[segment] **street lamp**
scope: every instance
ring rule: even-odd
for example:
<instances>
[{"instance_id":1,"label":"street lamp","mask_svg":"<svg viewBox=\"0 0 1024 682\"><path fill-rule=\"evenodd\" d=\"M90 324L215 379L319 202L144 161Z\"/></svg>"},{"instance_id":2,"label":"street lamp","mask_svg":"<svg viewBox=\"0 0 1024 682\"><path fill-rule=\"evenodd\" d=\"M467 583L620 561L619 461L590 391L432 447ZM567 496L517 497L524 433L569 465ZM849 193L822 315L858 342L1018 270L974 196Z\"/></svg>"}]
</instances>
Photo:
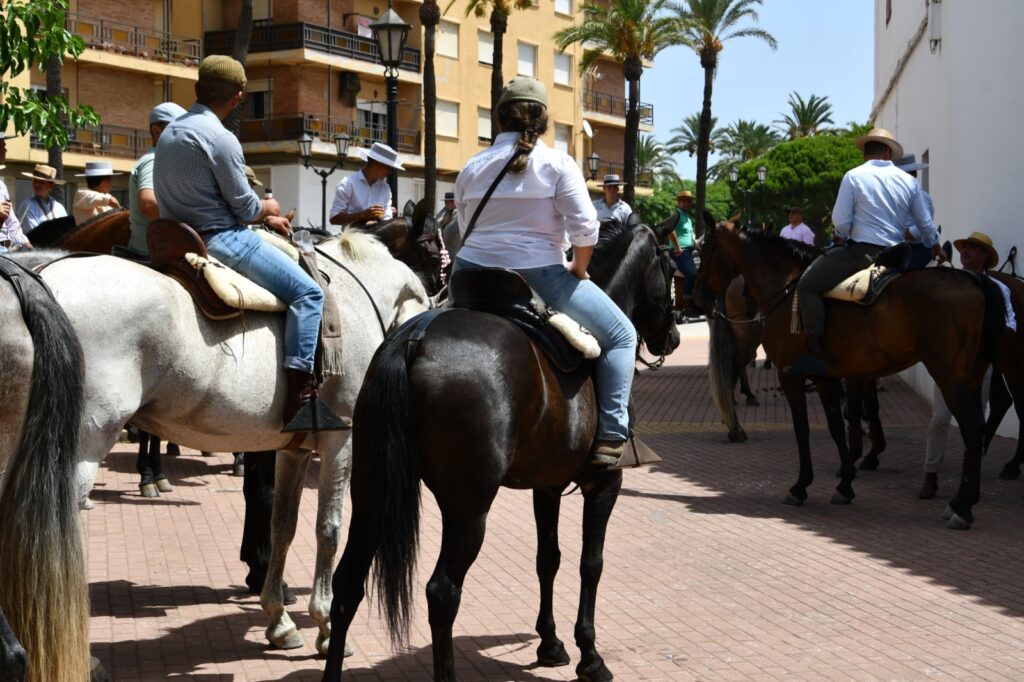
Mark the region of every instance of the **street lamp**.
<instances>
[{"instance_id":1,"label":"street lamp","mask_svg":"<svg viewBox=\"0 0 1024 682\"><path fill-rule=\"evenodd\" d=\"M735 186L739 178L739 173L737 168L734 166L730 168L728 175L731 183L733 183L735 189L739 191L744 195L745 203L746 227L752 225L750 205L750 196L754 190L753 188L744 188ZM765 166L761 165L756 170L758 183L763 184L766 178L767 170Z\"/></svg>"},{"instance_id":2,"label":"street lamp","mask_svg":"<svg viewBox=\"0 0 1024 682\"><path fill-rule=\"evenodd\" d=\"M388 10L378 22L370 24L378 50L381 62L385 68L387 112L387 143L393 150L398 151L397 111L398 85L398 68L401 63L405 42L411 27L392 9L392 0L388 1ZM397 190L398 180L395 172L390 172L388 180L392 196L392 201L397 205Z\"/></svg>"},{"instance_id":3,"label":"street lamp","mask_svg":"<svg viewBox=\"0 0 1024 682\"><path fill-rule=\"evenodd\" d=\"M313 170L321 179L322 187L322 198L321 229L326 229L327 222L326 209L326 192L327 178L336 170L342 167L347 157L350 141L350 137L346 134L337 135L334 139L336 150L336 159L330 169L319 169L312 165L312 147L313 139L307 132L298 141L299 151L305 168Z\"/></svg>"},{"instance_id":4,"label":"street lamp","mask_svg":"<svg viewBox=\"0 0 1024 682\"><path fill-rule=\"evenodd\" d=\"M595 182L598 171L600 161L600 157L593 151L587 158L588 167L591 180Z\"/></svg>"}]
</instances>

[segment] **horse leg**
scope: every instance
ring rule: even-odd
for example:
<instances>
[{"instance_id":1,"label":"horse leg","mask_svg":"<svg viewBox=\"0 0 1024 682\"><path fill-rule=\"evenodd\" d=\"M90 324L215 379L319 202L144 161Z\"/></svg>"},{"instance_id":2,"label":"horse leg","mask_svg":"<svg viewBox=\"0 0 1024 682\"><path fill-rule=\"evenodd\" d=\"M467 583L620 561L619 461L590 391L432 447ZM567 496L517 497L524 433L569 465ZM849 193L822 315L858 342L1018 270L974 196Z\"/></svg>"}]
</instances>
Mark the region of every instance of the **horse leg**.
<instances>
[{"instance_id":1,"label":"horse leg","mask_svg":"<svg viewBox=\"0 0 1024 682\"><path fill-rule=\"evenodd\" d=\"M244 458L245 452L234 452L233 455L232 476L237 477L244 477L245 472L244 469ZM206 456L205 451L203 456Z\"/></svg>"},{"instance_id":2,"label":"horse leg","mask_svg":"<svg viewBox=\"0 0 1024 682\"><path fill-rule=\"evenodd\" d=\"M139 432L139 447L136 465L137 470L140 476L140 481L139 486L142 496L146 498L154 498L159 496L154 480L154 475L151 466L151 459L150 455L151 441L156 437L140 429Z\"/></svg>"},{"instance_id":3,"label":"horse leg","mask_svg":"<svg viewBox=\"0 0 1024 682\"><path fill-rule=\"evenodd\" d=\"M438 499L442 512L443 525L441 551L434 571L427 585L428 616L431 630L434 673L435 682L456 682L452 636L452 628L459 609L465 575L477 556L484 540L487 512L496 490L482 504L484 511L456 513L450 510Z\"/></svg>"},{"instance_id":4,"label":"horse leg","mask_svg":"<svg viewBox=\"0 0 1024 682\"><path fill-rule=\"evenodd\" d=\"M862 414L864 407L864 398L866 391L866 386L864 381L852 379L845 380L846 390L845 412L848 426L849 451L853 463L860 459L863 453L863 439ZM841 467L837 473L837 477L842 477Z\"/></svg>"},{"instance_id":5,"label":"horse leg","mask_svg":"<svg viewBox=\"0 0 1024 682\"><path fill-rule=\"evenodd\" d=\"M95 505L88 497L94 486L99 465L117 441L123 427L123 422L111 423L103 427L98 428L90 422L84 422L80 428L79 449L79 458L76 469L76 476L79 488L79 500L80 508L86 510L93 509Z\"/></svg>"},{"instance_id":6,"label":"horse leg","mask_svg":"<svg viewBox=\"0 0 1024 682\"><path fill-rule=\"evenodd\" d=\"M813 482L813 472L809 444L809 427L807 410L806 395L804 388L804 377L779 370L778 375L785 396L790 407L799 456L799 473L797 482L791 487L783 501L784 504L798 506L807 500L807 487Z\"/></svg>"},{"instance_id":7,"label":"horse leg","mask_svg":"<svg viewBox=\"0 0 1024 682\"><path fill-rule=\"evenodd\" d=\"M169 456L181 456L180 447L178 444L171 442L167 442L166 454Z\"/></svg>"},{"instance_id":8,"label":"horse leg","mask_svg":"<svg viewBox=\"0 0 1024 682\"><path fill-rule=\"evenodd\" d=\"M990 412L986 423L983 448L986 453L1006 412L1012 403L1021 425L1021 432L1024 433L1024 420L1020 420L1021 414L1024 409L1021 404L1024 400L1024 386L1014 386L1011 391L1007 384L1020 384L1016 379L1007 379L997 370L993 370L990 397ZM1024 449L1018 438L1018 446L1013 458L1004 465L999 475L999 479L1010 480L1017 480L1020 475L1021 465L1024 461ZM1014 395L1020 395L1021 401L1015 400Z\"/></svg>"},{"instance_id":9,"label":"horse leg","mask_svg":"<svg viewBox=\"0 0 1024 682\"><path fill-rule=\"evenodd\" d=\"M154 435L152 440L149 457L149 464L153 474L154 483L158 492L163 493L173 492L173 488L162 470L162 464L160 450L160 439ZM170 451L170 443L168 443L168 454Z\"/></svg>"},{"instance_id":10,"label":"horse leg","mask_svg":"<svg viewBox=\"0 0 1024 682\"><path fill-rule=\"evenodd\" d=\"M751 406L759 406L759 401L750 388L747 370L745 366L738 371L740 383L740 391L746 398L746 405Z\"/></svg>"},{"instance_id":11,"label":"horse leg","mask_svg":"<svg viewBox=\"0 0 1024 682\"><path fill-rule=\"evenodd\" d=\"M596 631L594 622L598 584L603 570L603 550L608 522L621 488L622 472L618 471L610 474L599 474L580 484L584 499L583 524L583 544L580 565L581 587L578 616L575 628L575 641L581 652L581 660L576 669L578 679L590 682L601 682L612 680L613 676L596 650Z\"/></svg>"},{"instance_id":12,"label":"horse leg","mask_svg":"<svg viewBox=\"0 0 1024 682\"><path fill-rule=\"evenodd\" d=\"M285 560L295 533L303 483L312 453L305 451L281 451L277 454L271 536L271 556L261 596L261 604L272 620L266 630L266 637L273 646L285 649L301 647L304 643L296 627L284 608L282 588Z\"/></svg>"},{"instance_id":13,"label":"horse leg","mask_svg":"<svg viewBox=\"0 0 1024 682\"><path fill-rule=\"evenodd\" d=\"M249 569L245 582L251 594L261 594L267 573L271 549L271 534L274 491L274 477L277 455L276 451L245 452L243 491L245 507L242 539L240 551L240 560L247 564ZM285 586L283 602L287 605L295 603L294 597Z\"/></svg>"},{"instance_id":14,"label":"horse leg","mask_svg":"<svg viewBox=\"0 0 1024 682\"><path fill-rule=\"evenodd\" d=\"M956 418L965 447L961 479L957 494L949 503L947 508L948 528L958 530L968 530L975 519L971 509L980 499L980 479L981 447L983 438L984 418L977 382L953 381L942 387L942 393L952 414Z\"/></svg>"},{"instance_id":15,"label":"horse leg","mask_svg":"<svg viewBox=\"0 0 1024 682\"><path fill-rule=\"evenodd\" d=\"M562 641L556 636L556 627L553 615L553 589L555 577L559 569L561 556L558 544L558 527L561 493L564 487L534 490L533 497L534 514L537 528L538 544L536 567L540 585L540 606L536 624L536 629L541 638L537 651L538 665L553 667L569 664L570 659Z\"/></svg>"},{"instance_id":16,"label":"horse leg","mask_svg":"<svg viewBox=\"0 0 1024 682\"><path fill-rule=\"evenodd\" d=\"M847 446L845 426L842 411L842 382L837 379L821 379L816 382L817 391L825 412L828 428L839 453L840 461L840 482L831 500L832 504L849 504L855 497L852 484L856 471L853 458ZM855 411L852 392L849 402L851 423L855 418L860 422L859 407ZM859 403L861 397L857 396L856 402Z\"/></svg>"},{"instance_id":17,"label":"horse leg","mask_svg":"<svg viewBox=\"0 0 1024 682\"><path fill-rule=\"evenodd\" d=\"M334 448L335 455L330 457L331 448L321 448L321 468L318 484L318 506L316 526L317 540L317 555L314 572L312 593L309 603L309 614L317 624L319 629L316 641L316 649L323 655L327 655L331 633L330 608L332 599L331 576L340 540L343 505L351 474L351 440L345 433L345 443L340 449Z\"/></svg>"},{"instance_id":18,"label":"horse leg","mask_svg":"<svg viewBox=\"0 0 1024 682\"><path fill-rule=\"evenodd\" d=\"M869 380L864 389L863 402L864 416L868 423L869 433L869 439L871 443L871 448L859 468L865 470L877 470L879 463L878 457L886 448L886 440L881 422L878 398L878 383L874 380Z\"/></svg>"}]
</instances>

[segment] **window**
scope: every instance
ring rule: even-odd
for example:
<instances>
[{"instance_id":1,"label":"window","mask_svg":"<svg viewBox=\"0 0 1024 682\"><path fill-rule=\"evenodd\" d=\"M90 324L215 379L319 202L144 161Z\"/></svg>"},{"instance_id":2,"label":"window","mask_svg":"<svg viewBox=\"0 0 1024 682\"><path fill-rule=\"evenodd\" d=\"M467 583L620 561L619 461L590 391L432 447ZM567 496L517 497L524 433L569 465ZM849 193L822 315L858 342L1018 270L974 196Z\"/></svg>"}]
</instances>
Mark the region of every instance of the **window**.
<instances>
[{"instance_id":1,"label":"window","mask_svg":"<svg viewBox=\"0 0 1024 682\"><path fill-rule=\"evenodd\" d=\"M570 145L572 137L571 127L559 124L555 124L554 129L554 149L564 152L571 155Z\"/></svg>"},{"instance_id":2,"label":"window","mask_svg":"<svg viewBox=\"0 0 1024 682\"><path fill-rule=\"evenodd\" d=\"M365 101L359 101L357 105L357 115L358 135L362 138L365 145L369 146L370 142L376 141L385 142L387 122L386 113L386 107L384 103Z\"/></svg>"},{"instance_id":3,"label":"window","mask_svg":"<svg viewBox=\"0 0 1024 682\"><path fill-rule=\"evenodd\" d=\"M438 25L437 40L437 55L457 59L459 51L459 25L449 21L442 20Z\"/></svg>"},{"instance_id":4,"label":"window","mask_svg":"<svg viewBox=\"0 0 1024 682\"><path fill-rule=\"evenodd\" d=\"M494 48L493 35L485 31L478 31L478 63L490 65L493 63L493 54Z\"/></svg>"},{"instance_id":5,"label":"window","mask_svg":"<svg viewBox=\"0 0 1024 682\"><path fill-rule=\"evenodd\" d=\"M920 185L927 193L929 190L930 179L929 172L930 168L926 167L920 171L919 176ZM922 155L921 160L923 164L930 164L930 150L926 150Z\"/></svg>"},{"instance_id":6,"label":"window","mask_svg":"<svg viewBox=\"0 0 1024 682\"><path fill-rule=\"evenodd\" d=\"M352 17L355 24L357 35L367 38L373 38L373 32L369 25L375 22L375 18L359 15Z\"/></svg>"},{"instance_id":7,"label":"window","mask_svg":"<svg viewBox=\"0 0 1024 682\"><path fill-rule=\"evenodd\" d=\"M554 7L556 13L560 14L571 15L572 13L572 0L555 0Z\"/></svg>"},{"instance_id":8,"label":"window","mask_svg":"<svg viewBox=\"0 0 1024 682\"><path fill-rule=\"evenodd\" d=\"M536 77L536 60L537 50L536 46L520 42L518 44L518 64L517 71L518 75L532 77Z\"/></svg>"},{"instance_id":9,"label":"window","mask_svg":"<svg viewBox=\"0 0 1024 682\"><path fill-rule=\"evenodd\" d=\"M892 0L886 0L886 15L885 22L887 27L891 19L892 11Z\"/></svg>"},{"instance_id":10,"label":"window","mask_svg":"<svg viewBox=\"0 0 1024 682\"><path fill-rule=\"evenodd\" d=\"M556 52L554 58L554 84L571 85L571 80L572 59L571 55L559 52Z\"/></svg>"},{"instance_id":11,"label":"window","mask_svg":"<svg viewBox=\"0 0 1024 682\"><path fill-rule=\"evenodd\" d=\"M457 102L453 102L438 100L436 111L436 124L437 134L441 136L452 137L458 137L458 117L459 105Z\"/></svg>"},{"instance_id":12,"label":"window","mask_svg":"<svg viewBox=\"0 0 1024 682\"><path fill-rule=\"evenodd\" d=\"M481 142L490 143L492 134L490 109L478 108L478 140Z\"/></svg>"}]
</instances>

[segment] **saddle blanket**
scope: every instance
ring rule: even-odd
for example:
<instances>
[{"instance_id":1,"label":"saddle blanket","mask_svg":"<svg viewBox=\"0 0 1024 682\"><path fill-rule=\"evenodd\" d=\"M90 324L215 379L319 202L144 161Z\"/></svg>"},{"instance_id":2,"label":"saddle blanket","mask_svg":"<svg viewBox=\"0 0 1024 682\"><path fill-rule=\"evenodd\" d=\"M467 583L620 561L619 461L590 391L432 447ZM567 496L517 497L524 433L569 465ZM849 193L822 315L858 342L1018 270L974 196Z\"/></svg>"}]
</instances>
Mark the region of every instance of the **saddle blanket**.
<instances>
[{"instance_id":1,"label":"saddle blanket","mask_svg":"<svg viewBox=\"0 0 1024 682\"><path fill-rule=\"evenodd\" d=\"M898 272L892 272L883 266L873 265L846 278L832 289L823 294L823 298L860 303L865 305L870 304L895 277Z\"/></svg>"},{"instance_id":2,"label":"saddle blanket","mask_svg":"<svg viewBox=\"0 0 1024 682\"><path fill-rule=\"evenodd\" d=\"M535 291L531 303L534 310L568 341L570 345L581 353L586 359L591 360L598 358L601 353L601 348L594 336L582 325L568 315L554 310L545 303Z\"/></svg>"},{"instance_id":3,"label":"saddle blanket","mask_svg":"<svg viewBox=\"0 0 1024 682\"><path fill-rule=\"evenodd\" d=\"M271 292L211 257L203 257L194 253L187 253L185 257L188 263L201 273L214 292L224 303L239 310L267 312L283 312L287 310L287 305Z\"/></svg>"}]
</instances>

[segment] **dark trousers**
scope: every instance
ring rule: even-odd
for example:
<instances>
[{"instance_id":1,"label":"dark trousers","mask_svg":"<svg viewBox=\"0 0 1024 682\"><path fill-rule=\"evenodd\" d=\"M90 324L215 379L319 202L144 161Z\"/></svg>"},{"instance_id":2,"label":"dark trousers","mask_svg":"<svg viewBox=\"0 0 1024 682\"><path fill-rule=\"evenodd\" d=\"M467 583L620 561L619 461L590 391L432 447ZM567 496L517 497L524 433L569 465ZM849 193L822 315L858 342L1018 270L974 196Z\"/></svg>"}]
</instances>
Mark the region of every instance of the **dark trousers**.
<instances>
[{"instance_id":1,"label":"dark trousers","mask_svg":"<svg viewBox=\"0 0 1024 682\"><path fill-rule=\"evenodd\" d=\"M870 266L884 247L870 244L848 242L845 246L832 249L816 259L803 274L797 286L801 315L805 334L824 336L826 327L825 308L822 295L851 275Z\"/></svg>"},{"instance_id":2,"label":"dark trousers","mask_svg":"<svg viewBox=\"0 0 1024 682\"><path fill-rule=\"evenodd\" d=\"M933 257L931 249L919 243L911 243L911 255L908 264L908 269L917 269L926 267L931 261Z\"/></svg>"},{"instance_id":3,"label":"dark trousers","mask_svg":"<svg viewBox=\"0 0 1024 682\"><path fill-rule=\"evenodd\" d=\"M693 247L687 247L682 249L682 253L678 256L674 257L675 264L682 275L684 279L683 286L684 297L688 299L692 297L697 272L693 256Z\"/></svg>"}]
</instances>

